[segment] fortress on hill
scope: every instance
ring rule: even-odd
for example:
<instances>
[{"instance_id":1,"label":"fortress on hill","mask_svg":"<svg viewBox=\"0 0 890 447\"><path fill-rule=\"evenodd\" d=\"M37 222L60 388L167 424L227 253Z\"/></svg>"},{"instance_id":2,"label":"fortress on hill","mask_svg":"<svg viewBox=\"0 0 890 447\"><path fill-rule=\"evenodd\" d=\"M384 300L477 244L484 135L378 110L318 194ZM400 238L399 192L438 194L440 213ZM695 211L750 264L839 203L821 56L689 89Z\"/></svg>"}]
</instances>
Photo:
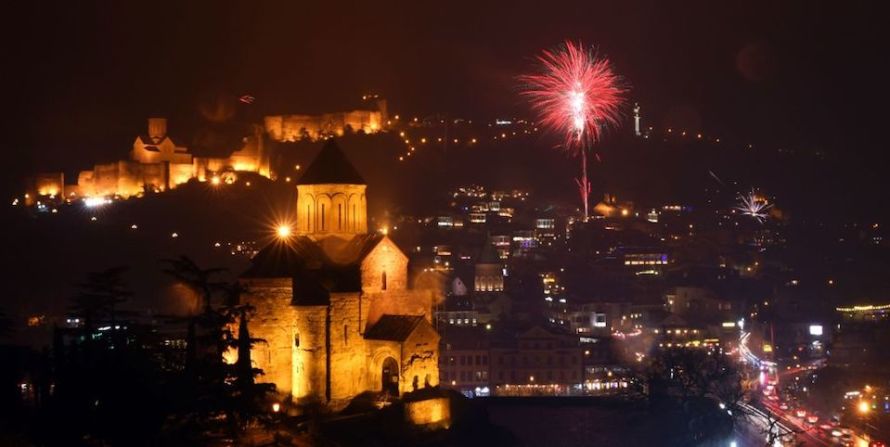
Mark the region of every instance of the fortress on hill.
<instances>
[{"instance_id":1,"label":"fortress on hill","mask_svg":"<svg viewBox=\"0 0 890 447\"><path fill-rule=\"evenodd\" d=\"M375 133L384 129L388 121L386 101L374 96L375 108L314 115L283 115L265 116L263 125L254 125L251 132L243 138L243 146L224 157L205 157L194 155L183 142L169 135L166 117L148 118L146 133L136 136L127 159L93 165L90 169L80 171L75 182L67 181L63 172L41 172L32 178L26 190L26 200L32 202L41 197L72 199L100 197L132 197L148 192L158 192L174 188L193 179L204 181L239 172L250 172L271 178L276 176L270 162L272 158L270 142L293 142L303 139L316 140L332 136L340 136L349 131Z\"/></svg>"},{"instance_id":2,"label":"fortress on hill","mask_svg":"<svg viewBox=\"0 0 890 447\"><path fill-rule=\"evenodd\" d=\"M334 408L344 407L354 396L367 391L387 392L394 396L438 384L439 336L431 324L433 291L412 290L408 283L408 258L387 235L368 232L365 182L332 139L326 144L298 182L296 236L275 241L261 250L239 279L252 291L243 298L257 310L249 325L252 336L267 340L251 349L252 361L265 372L258 380L274 383L280 393L291 396L295 401L318 401Z\"/></svg>"}]
</instances>

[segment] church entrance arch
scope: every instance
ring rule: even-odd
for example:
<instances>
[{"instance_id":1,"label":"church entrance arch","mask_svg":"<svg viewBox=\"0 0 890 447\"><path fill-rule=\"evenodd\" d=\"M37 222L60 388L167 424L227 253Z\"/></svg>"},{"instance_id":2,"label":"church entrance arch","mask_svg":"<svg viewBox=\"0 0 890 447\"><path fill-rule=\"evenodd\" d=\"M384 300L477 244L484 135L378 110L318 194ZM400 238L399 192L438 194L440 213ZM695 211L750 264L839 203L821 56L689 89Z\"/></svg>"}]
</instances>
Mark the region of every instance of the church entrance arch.
<instances>
[{"instance_id":1,"label":"church entrance arch","mask_svg":"<svg viewBox=\"0 0 890 447\"><path fill-rule=\"evenodd\" d=\"M382 363L382 369L381 373L382 381L382 391L393 396L399 396L399 369L398 364L394 358L390 357L386 357Z\"/></svg>"}]
</instances>

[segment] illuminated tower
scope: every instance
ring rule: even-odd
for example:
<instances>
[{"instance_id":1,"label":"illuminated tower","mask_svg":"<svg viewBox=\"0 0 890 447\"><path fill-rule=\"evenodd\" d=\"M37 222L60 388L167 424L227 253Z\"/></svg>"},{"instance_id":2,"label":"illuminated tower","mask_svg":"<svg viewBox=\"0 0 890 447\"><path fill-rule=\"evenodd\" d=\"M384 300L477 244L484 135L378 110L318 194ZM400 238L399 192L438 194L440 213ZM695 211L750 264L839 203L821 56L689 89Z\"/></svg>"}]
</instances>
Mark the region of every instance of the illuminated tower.
<instances>
[{"instance_id":1,"label":"illuminated tower","mask_svg":"<svg viewBox=\"0 0 890 447\"><path fill-rule=\"evenodd\" d=\"M503 264L495 252L490 236L486 241L479 258L476 263L475 268L475 273L474 290L477 292L502 292L504 289L504 273Z\"/></svg>"},{"instance_id":2,"label":"illuminated tower","mask_svg":"<svg viewBox=\"0 0 890 447\"><path fill-rule=\"evenodd\" d=\"M334 141L329 139L301 178L297 186L298 195L297 202L297 234L319 239L328 236L338 236L348 240L354 236L367 233L366 183Z\"/></svg>"},{"instance_id":3,"label":"illuminated tower","mask_svg":"<svg viewBox=\"0 0 890 447\"><path fill-rule=\"evenodd\" d=\"M634 131L636 136L641 136L640 123L641 119L640 112L640 107L638 103L635 103L633 111L634 111Z\"/></svg>"}]
</instances>

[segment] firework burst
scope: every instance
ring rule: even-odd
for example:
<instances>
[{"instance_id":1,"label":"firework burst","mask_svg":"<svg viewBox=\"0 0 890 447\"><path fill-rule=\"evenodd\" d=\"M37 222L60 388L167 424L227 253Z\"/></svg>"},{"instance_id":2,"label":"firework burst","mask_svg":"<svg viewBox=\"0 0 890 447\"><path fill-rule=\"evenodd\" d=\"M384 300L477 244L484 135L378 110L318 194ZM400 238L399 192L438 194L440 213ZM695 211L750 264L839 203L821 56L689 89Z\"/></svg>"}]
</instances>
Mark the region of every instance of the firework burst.
<instances>
[{"instance_id":1,"label":"firework burst","mask_svg":"<svg viewBox=\"0 0 890 447\"><path fill-rule=\"evenodd\" d=\"M603 130L618 125L620 118L620 110L626 90L608 59L596 55L579 44L568 41L556 51L546 50L537 57L541 70L537 73L521 76L519 81L525 84L521 94L528 99L538 116L538 121L547 128L564 136L564 148L573 152L584 150L600 140Z\"/></svg>"},{"instance_id":2,"label":"firework burst","mask_svg":"<svg viewBox=\"0 0 890 447\"><path fill-rule=\"evenodd\" d=\"M762 223L768 216L768 210L773 206L766 199L752 191L749 194L739 194L739 204L734 208L743 214L751 217Z\"/></svg>"},{"instance_id":3,"label":"firework burst","mask_svg":"<svg viewBox=\"0 0 890 447\"><path fill-rule=\"evenodd\" d=\"M563 148L573 154L581 156L582 174L576 180L583 204L584 220L588 218L589 194L591 189L587 173L587 151L601 139L602 133L606 128L618 126L620 118L620 110L626 90L608 59L597 56L591 50L567 40L563 46L554 51L545 50L537 59L541 66L539 72L519 77L524 86L521 94L528 99L538 116L538 120L546 129L564 136Z\"/></svg>"}]
</instances>

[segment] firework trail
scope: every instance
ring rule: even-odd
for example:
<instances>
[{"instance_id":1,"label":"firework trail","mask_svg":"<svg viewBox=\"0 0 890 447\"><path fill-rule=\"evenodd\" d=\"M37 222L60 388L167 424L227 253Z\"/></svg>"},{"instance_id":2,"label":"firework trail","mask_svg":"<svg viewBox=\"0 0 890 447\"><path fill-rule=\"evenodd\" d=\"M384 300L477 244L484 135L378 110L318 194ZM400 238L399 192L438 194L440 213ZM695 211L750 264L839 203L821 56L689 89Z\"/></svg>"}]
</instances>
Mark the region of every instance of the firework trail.
<instances>
[{"instance_id":1,"label":"firework trail","mask_svg":"<svg viewBox=\"0 0 890 447\"><path fill-rule=\"evenodd\" d=\"M567 41L556 51L545 50L536 58L540 65L540 72L519 77L524 86L522 95L528 99L538 116L538 121L551 131L564 135L563 149L582 157L582 176L576 180L584 206L584 219L588 217L588 200L590 185L587 175L587 151L600 140L604 129L618 126L620 118L620 108L624 101L623 96L626 91L619 76L615 73L608 59L600 57L585 49L582 44Z\"/></svg>"}]
</instances>

